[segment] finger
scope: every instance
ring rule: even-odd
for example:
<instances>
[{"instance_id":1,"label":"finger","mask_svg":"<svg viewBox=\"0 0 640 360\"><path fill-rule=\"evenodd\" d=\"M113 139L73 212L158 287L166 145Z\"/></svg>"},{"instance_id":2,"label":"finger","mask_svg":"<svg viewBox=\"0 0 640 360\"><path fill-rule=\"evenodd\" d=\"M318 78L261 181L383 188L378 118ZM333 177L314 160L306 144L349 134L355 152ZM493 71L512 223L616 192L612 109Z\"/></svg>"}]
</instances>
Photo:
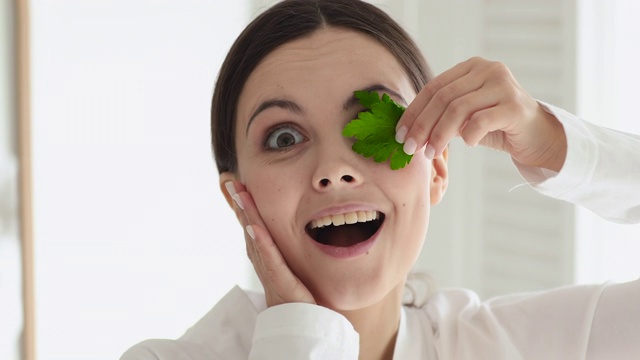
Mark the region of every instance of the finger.
<instances>
[{"instance_id":1,"label":"finger","mask_svg":"<svg viewBox=\"0 0 640 360\"><path fill-rule=\"evenodd\" d=\"M249 226L250 222L245 212L245 203L247 203L250 207L255 205L253 201L250 202L246 199L248 194L246 188L242 183L235 181L230 181L224 184L229 195L235 203L233 207L236 216L242 227L245 239L246 253L262 283L263 267L255 246L254 239L255 235L252 233L253 229ZM239 192L243 193L247 193L246 195L241 196ZM241 199L245 196L245 200Z\"/></svg>"},{"instance_id":2,"label":"finger","mask_svg":"<svg viewBox=\"0 0 640 360\"><path fill-rule=\"evenodd\" d=\"M462 131L460 135L468 146L475 146L482 141L484 145L497 149L502 149L503 145L503 133L496 132L503 129L509 124L509 120L512 115L510 111L504 106L499 105L476 112L472 115Z\"/></svg>"},{"instance_id":3,"label":"finger","mask_svg":"<svg viewBox=\"0 0 640 360\"><path fill-rule=\"evenodd\" d=\"M227 190L234 201L238 209L237 214L240 221L244 228L245 227L250 224L257 224L266 227L258 211L255 203L250 193L246 189L246 187L241 183L236 181L232 181L225 184Z\"/></svg>"},{"instance_id":4,"label":"finger","mask_svg":"<svg viewBox=\"0 0 640 360\"><path fill-rule=\"evenodd\" d=\"M267 267L257 246L257 238L256 231L259 235L261 233L260 229L266 229L266 226L263 221L252 197L247 191L242 191L238 193L238 199L243 203L244 207L243 213L247 221L243 224L245 229L245 237L247 244L247 250L255 270L260 280L264 287L270 287L271 285L267 271ZM273 242L268 232L264 230L271 242Z\"/></svg>"},{"instance_id":5,"label":"finger","mask_svg":"<svg viewBox=\"0 0 640 360\"><path fill-rule=\"evenodd\" d=\"M427 142L432 143L433 130L437 126L441 126L444 121L442 117L451 106L456 102L456 107L461 104L458 100L470 93L477 91L483 86L483 80L475 74L468 74L443 88L433 97L431 102L427 105L412 126L407 135L407 140L405 143L404 150L407 154L411 154L417 148L422 148ZM430 151L435 152L433 146ZM446 126L451 126L445 123Z\"/></svg>"},{"instance_id":6,"label":"finger","mask_svg":"<svg viewBox=\"0 0 640 360\"><path fill-rule=\"evenodd\" d=\"M262 262L263 270L267 280L277 286L281 284L283 277L287 277L290 272L282 255L268 232L262 226L256 225L252 225L251 228L255 235L255 243L257 252Z\"/></svg>"},{"instance_id":7,"label":"finger","mask_svg":"<svg viewBox=\"0 0 640 360\"><path fill-rule=\"evenodd\" d=\"M237 195L238 200L243 204L243 211L246 217L247 221L247 225L254 224L259 225L266 228L264 222L250 193L246 191L240 191Z\"/></svg>"},{"instance_id":8,"label":"finger","mask_svg":"<svg viewBox=\"0 0 640 360\"><path fill-rule=\"evenodd\" d=\"M485 82L482 71L478 71L474 69L467 69L470 63L469 61L460 65L460 69L467 72L459 71L446 75L463 75L452 80L448 79L449 83L438 90L434 93L428 90L426 94L430 96L429 102L423 107L418 115L408 129L405 142L403 149L407 154L412 154L417 149L422 147L430 140L431 132L452 102L469 93L477 90L483 86Z\"/></svg>"},{"instance_id":9,"label":"finger","mask_svg":"<svg viewBox=\"0 0 640 360\"><path fill-rule=\"evenodd\" d=\"M396 126L396 134L403 126L407 131L411 126L436 93L446 86L469 73L470 70L468 62L463 62L458 64L430 80L427 83L409 105L402 115ZM404 142L404 137L400 135L400 139L396 139L401 143Z\"/></svg>"},{"instance_id":10,"label":"finger","mask_svg":"<svg viewBox=\"0 0 640 360\"><path fill-rule=\"evenodd\" d=\"M250 259L256 273L262 285L266 284L264 274L264 265L261 259L256 246L255 239L255 227L250 225L244 226L245 236L245 241L247 249L247 253Z\"/></svg>"},{"instance_id":11,"label":"finger","mask_svg":"<svg viewBox=\"0 0 640 360\"><path fill-rule=\"evenodd\" d=\"M428 141L431 148L427 150L436 157L440 156L453 137L457 135L461 134L463 128L474 113L497 105L499 101L499 93L489 88L481 88L481 89L471 92L451 102L431 132Z\"/></svg>"},{"instance_id":12,"label":"finger","mask_svg":"<svg viewBox=\"0 0 640 360\"><path fill-rule=\"evenodd\" d=\"M252 197L248 192L243 184L239 183L234 183L236 193L232 197L236 204L242 210L239 210L239 219L244 231L247 253L254 266L259 276L262 276L262 266L260 258L255 245L255 234L252 233L254 225L265 227L264 223L259 213Z\"/></svg>"},{"instance_id":13,"label":"finger","mask_svg":"<svg viewBox=\"0 0 640 360\"><path fill-rule=\"evenodd\" d=\"M260 280L264 287L271 290L265 290L271 297L275 294L281 297L285 294L289 294L288 290L294 286L289 285L298 281L288 267L280 251L269 233L250 193L246 191L242 191L238 193L239 200L244 204L244 213L246 217L246 224L245 231L248 236L248 250L251 254L252 262ZM289 296L285 295L287 301L294 301Z\"/></svg>"},{"instance_id":14,"label":"finger","mask_svg":"<svg viewBox=\"0 0 640 360\"><path fill-rule=\"evenodd\" d=\"M242 227L244 231L245 242L247 255L252 262L254 257L255 251L252 245L250 240L249 235L246 231L246 227L248 224L248 220L244 211L244 205L238 194L238 189L242 189L245 187L241 183L233 181L229 181L224 184L228 194L232 199L233 203L231 208L233 209L237 219Z\"/></svg>"},{"instance_id":15,"label":"finger","mask_svg":"<svg viewBox=\"0 0 640 360\"><path fill-rule=\"evenodd\" d=\"M440 90L454 81L464 76L470 72L470 63L467 61L456 65L430 80L417 95L413 101L409 105L398 122L396 129L396 140L401 143L404 143L408 131L435 94Z\"/></svg>"},{"instance_id":16,"label":"finger","mask_svg":"<svg viewBox=\"0 0 640 360\"><path fill-rule=\"evenodd\" d=\"M242 225L241 217L243 216L243 209L244 205L238 196L238 191L244 191L245 189L243 184L237 181L228 181L224 184L226 190L228 194L233 200L235 204L232 208L235 212L236 216Z\"/></svg>"},{"instance_id":17,"label":"finger","mask_svg":"<svg viewBox=\"0 0 640 360\"><path fill-rule=\"evenodd\" d=\"M282 302L301 302L316 303L306 288L290 269L280 251L267 230L260 226L251 226L255 235L255 240L256 248L263 265L263 274L268 283L273 291Z\"/></svg>"}]
</instances>

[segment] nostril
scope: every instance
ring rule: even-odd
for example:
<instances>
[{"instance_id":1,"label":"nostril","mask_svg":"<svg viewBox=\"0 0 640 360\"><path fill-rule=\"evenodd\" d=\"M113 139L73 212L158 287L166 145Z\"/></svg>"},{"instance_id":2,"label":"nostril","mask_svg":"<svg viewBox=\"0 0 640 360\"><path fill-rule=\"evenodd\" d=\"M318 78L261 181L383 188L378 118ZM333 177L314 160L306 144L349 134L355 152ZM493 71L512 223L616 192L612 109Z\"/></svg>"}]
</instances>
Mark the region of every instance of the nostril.
<instances>
[{"instance_id":1,"label":"nostril","mask_svg":"<svg viewBox=\"0 0 640 360\"><path fill-rule=\"evenodd\" d=\"M350 175L344 175L340 177L340 182L348 183L352 183L356 181L354 177ZM331 185L332 181L327 178L323 178L318 182L320 187L325 188ZM337 185L337 182L333 183Z\"/></svg>"}]
</instances>

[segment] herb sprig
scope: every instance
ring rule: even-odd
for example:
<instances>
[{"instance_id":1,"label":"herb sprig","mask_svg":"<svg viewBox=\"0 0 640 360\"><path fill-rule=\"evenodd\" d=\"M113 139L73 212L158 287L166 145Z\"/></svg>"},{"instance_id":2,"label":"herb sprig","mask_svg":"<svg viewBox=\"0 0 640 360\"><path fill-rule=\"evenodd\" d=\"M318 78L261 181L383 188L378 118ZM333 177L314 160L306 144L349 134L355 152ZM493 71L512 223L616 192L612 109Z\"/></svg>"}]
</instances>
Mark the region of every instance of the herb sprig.
<instances>
[{"instance_id":1,"label":"herb sprig","mask_svg":"<svg viewBox=\"0 0 640 360\"><path fill-rule=\"evenodd\" d=\"M395 129L398 121L403 113L405 108L392 100L387 94L383 94L381 99L377 92L355 91L354 95L367 110L359 113L358 118L351 121L343 128L342 136L356 139L352 147L355 152L366 157L373 157L374 161L379 163L390 160L390 169L395 170L403 168L411 161L412 155L407 155L403 150L403 145L395 141Z\"/></svg>"}]
</instances>

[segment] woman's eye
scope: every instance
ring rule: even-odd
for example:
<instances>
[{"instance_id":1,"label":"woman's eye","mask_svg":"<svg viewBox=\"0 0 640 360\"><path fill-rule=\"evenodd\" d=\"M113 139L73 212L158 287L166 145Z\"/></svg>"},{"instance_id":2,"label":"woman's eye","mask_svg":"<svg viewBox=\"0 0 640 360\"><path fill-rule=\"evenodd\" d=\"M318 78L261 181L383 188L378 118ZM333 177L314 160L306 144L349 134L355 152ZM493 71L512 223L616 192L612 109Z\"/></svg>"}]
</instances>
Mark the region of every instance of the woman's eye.
<instances>
[{"instance_id":1,"label":"woman's eye","mask_svg":"<svg viewBox=\"0 0 640 360\"><path fill-rule=\"evenodd\" d=\"M282 150L288 148L297 144L304 141L304 136L298 131L292 128L288 127L282 127L275 130L271 132L266 140L265 144L265 148L273 150Z\"/></svg>"}]
</instances>

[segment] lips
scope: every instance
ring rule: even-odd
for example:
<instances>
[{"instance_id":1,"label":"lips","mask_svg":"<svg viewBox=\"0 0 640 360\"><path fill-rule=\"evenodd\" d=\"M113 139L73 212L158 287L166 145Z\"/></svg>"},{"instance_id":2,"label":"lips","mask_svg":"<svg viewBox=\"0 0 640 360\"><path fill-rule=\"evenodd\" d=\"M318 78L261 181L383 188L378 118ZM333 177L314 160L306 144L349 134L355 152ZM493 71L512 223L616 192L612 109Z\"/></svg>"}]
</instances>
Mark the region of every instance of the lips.
<instances>
[{"instance_id":1,"label":"lips","mask_svg":"<svg viewBox=\"0 0 640 360\"><path fill-rule=\"evenodd\" d=\"M353 211L328 215L313 220L306 225L305 230L312 239L321 244L337 247L351 247L357 244L364 242L369 239L376 233L383 223L385 216L382 212L374 211Z\"/></svg>"}]
</instances>

